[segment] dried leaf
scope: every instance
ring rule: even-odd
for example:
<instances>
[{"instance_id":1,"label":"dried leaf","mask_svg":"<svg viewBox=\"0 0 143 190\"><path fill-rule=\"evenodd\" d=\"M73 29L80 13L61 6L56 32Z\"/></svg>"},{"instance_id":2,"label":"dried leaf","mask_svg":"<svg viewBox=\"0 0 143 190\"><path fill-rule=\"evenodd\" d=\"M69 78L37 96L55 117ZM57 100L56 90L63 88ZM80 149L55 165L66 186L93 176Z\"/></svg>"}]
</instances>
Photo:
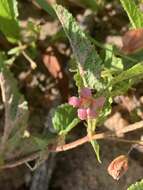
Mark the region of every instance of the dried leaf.
<instances>
[{"instance_id":1,"label":"dried leaf","mask_svg":"<svg viewBox=\"0 0 143 190\"><path fill-rule=\"evenodd\" d=\"M59 79L63 78L62 70L58 60L56 56L49 54L44 54L43 57L43 62L45 66L53 77L55 78L59 78Z\"/></svg>"},{"instance_id":2,"label":"dried leaf","mask_svg":"<svg viewBox=\"0 0 143 190\"><path fill-rule=\"evenodd\" d=\"M126 34L122 37L123 45L122 50L125 54L129 54L134 53L142 49L143 47L143 29L134 29L136 30L131 30L125 33Z\"/></svg>"},{"instance_id":3,"label":"dried leaf","mask_svg":"<svg viewBox=\"0 0 143 190\"><path fill-rule=\"evenodd\" d=\"M119 180L125 173L128 169L128 157L124 155L121 155L119 156L112 161L108 167L108 169L107 169L109 174L116 180Z\"/></svg>"},{"instance_id":4,"label":"dried leaf","mask_svg":"<svg viewBox=\"0 0 143 190\"><path fill-rule=\"evenodd\" d=\"M61 94L62 98L62 99L64 102L67 101L68 93L69 95L69 88L68 90L69 83L68 85L69 80L64 68L61 63L62 63L63 59L62 60L61 54L57 53L59 52L54 52L54 50L51 50L53 51L44 54L43 57L43 62L45 66L53 77L53 78L57 79L57 85Z\"/></svg>"}]
</instances>

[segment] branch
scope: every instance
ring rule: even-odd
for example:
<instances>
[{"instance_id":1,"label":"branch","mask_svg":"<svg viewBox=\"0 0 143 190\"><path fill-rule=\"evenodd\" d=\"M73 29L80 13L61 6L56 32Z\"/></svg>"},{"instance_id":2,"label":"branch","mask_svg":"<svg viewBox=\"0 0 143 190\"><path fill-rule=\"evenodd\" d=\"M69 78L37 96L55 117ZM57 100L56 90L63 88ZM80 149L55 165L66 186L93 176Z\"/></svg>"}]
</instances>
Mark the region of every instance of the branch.
<instances>
[{"instance_id":1,"label":"branch","mask_svg":"<svg viewBox=\"0 0 143 190\"><path fill-rule=\"evenodd\" d=\"M96 134L92 136L92 140L107 139L112 140L116 140L116 139L112 137L116 137L120 134L123 134L139 129L143 127L143 121L139 121L141 122L137 122L121 129L119 129L118 133L107 132ZM50 148L49 151L52 152L57 152L66 151L77 147L85 143L90 141L89 137L87 136L84 137L79 139L75 141L61 146L55 147ZM12 168L23 164L27 162L31 161L38 158L40 152L34 152L36 153L32 153L32 154L18 160L17 161L9 162L6 164L2 166L0 166L0 169ZM127 141L122 139L120 140L123 142L128 142L130 141L128 139ZM133 140L135 141L131 141L129 142L135 143L140 142L141 141L137 141ZM143 144L142 142L141 144Z\"/></svg>"},{"instance_id":2,"label":"branch","mask_svg":"<svg viewBox=\"0 0 143 190\"><path fill-rule=\"evenodd\" d=\"M133 124L129 125L128 126L121 129L119 129L117 133L106 132L98 134L96 134L92 136L92 140L107 139L111 137L118 137L118 135L123 134L139 129L143 127L143 121L139 121L141 122L137 122ZM86 136L82 138L71 143L63 145L64 146L59 146L56 148L56 152L64 151L74 148L83 144L90 141L91 139L88 138L88 136Z\"/></svg>"}]
</instances>

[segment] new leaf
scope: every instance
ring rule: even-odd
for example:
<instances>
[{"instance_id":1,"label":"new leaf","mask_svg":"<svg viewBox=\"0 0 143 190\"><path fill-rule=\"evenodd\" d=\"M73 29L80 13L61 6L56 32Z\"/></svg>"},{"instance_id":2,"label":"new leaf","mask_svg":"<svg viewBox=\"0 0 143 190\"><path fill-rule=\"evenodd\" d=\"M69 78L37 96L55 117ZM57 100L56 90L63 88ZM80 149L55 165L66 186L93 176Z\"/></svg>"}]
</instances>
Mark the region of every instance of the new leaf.
<instances>
[{"instance_id":1,"label":"new leaf","mask_svg":"<svg viewBox=\"0 0 143 190\"><path fill-rule=\"evenodd\" d=\"M52 119L54 129L60 134L65 135L73 128L78 124L80 120L77 117L76 109L71 106L68 104L64 104L59 106L58 107L56 110Z\"/></svg>"}]
</instances>

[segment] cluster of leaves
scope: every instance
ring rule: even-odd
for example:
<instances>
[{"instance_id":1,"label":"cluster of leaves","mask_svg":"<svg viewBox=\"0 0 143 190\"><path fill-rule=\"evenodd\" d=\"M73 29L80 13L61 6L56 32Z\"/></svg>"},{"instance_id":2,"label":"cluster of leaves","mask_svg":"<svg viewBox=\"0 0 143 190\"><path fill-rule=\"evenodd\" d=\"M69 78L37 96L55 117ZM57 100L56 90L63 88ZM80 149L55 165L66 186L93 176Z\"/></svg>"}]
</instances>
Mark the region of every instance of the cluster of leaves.
<instances>
[{"instance_id":1,"label":"cluster of leaves","mask_svg":"<svg viewBox=\"0 0 143 190\"><path fill-rule=\"evenodd\" d=\"M35 28L34 24L29 22L28 26L25 30L32 34L28 42L24 42L21 33L24 29L20 27L18 18L17 1L15 0L0 0L0 30L5 36L10 43L14 44L14 48L11 49L7 52L0 51L0 84L5 111L4 130L3 134L1 135L0 154L0 164L2 165L6 163L9 159L9 155L14 155L11 159L15 159L19 157L23 157L30 154L34 152L41 151L43 152L49 143L57 142L56 141L57 136L54 134L48 133L45 135L32 135L27 131L29 116L29 112L28 103L25 99L23 95L19 91L17 82L10 69L11 64L14 62L16 57L23 53L27 46L33 47L33 43L35 43L34 39L36 40L35 36L38 32L38 28ZM26 43L23 46L22 43Z\"/></svg>"},{"instance_id":2,"label":"cluster of leaves","mask_svg":"<svg viewBox=\"0 0 143 190\"><path fill-rule=\"evenodd\" d=\"M98 120L98 121L102 122L105 118L110 112L111 108L112 98L117 95L124 93L134 84L139 81L136 78L140 79L143 77L142 72L143 74L143 62L137 62L132 64L132 66L128 66L128 68L125 68L126 60L122 57L117 57L114 52L114 48L110 45L106 46L105 51L100 55L96 52L95 47L93 43L91 43L95 41L90 39L87 34L82 31L72 16L63 6L56 5L53 7L57 15L70 42L76 60L76 64L74 69L75 73L75 78L77 86L79 89L84 86L97 91L96 96L105 95L107 100L103 110ZM133 21L136 22L136 18L132 18ZM98 151L96 152L99 158ZM54 125L55 128L58 127ZM64 106L61 107L64 109ZM98 149L99 151L99 146Z\"/></svg>"},{"instance_id":3,"label":"cluster of leaves","mask_svg":"<svg viewBox=\"0 0 143 190\"><path fill-rule=\"evenodd\" d=\"M95 92L94 97L105 96L106 101L102 111L94 123L99 124L104 121L104 120L110 112L113 97L125 93L131 86L139 81L143 78L143 62L135 54L129 57L121 55L119 56L116 55L116 49L111 45L106 45L98 54L96 50L96 41L83 32L71 14L61 5L48 5L45 0L35 0L42 7L53 17L57 16L61 24L70 43L75 58L74 71L74 76L75 82L79 90L83 87L87 87ZM66 136L80 121L77 117L75 108L67 104L60 105L56 110L53 117L52 122L56 132L56 135L36 136L31 136L25 139L23 136L27 126L28 116L28 108L27 103L19 92L16 81L10 71L6 54L1 52L0 55L0 71L1 81L0 83L2 91L3 100L5 107L5 122L4 133L1 139L1 154L5 161L6 158L4 152L9 152L14 151L18 148L22 150L22 155L33 151L44 150L51 141L56 141L59 136ZM23 47L19 46L22 40L20 33L21 29L17 18L18 14L17 7L17 0L0 0L0 29L9 41L18 45L14 49L10 50L9 54L16 56L23 52ZM129 17L133 29L134 28L143 28L143 13L138 8L134 1L126 0L120 0ZM91 142L99 160L100 162L99 153L99 146L96 141ZM31 147L27 152L27 148L23 149L30 143ZM89 8L90 6L90 0L89 2Z\"/></svg>"}]
</instances>

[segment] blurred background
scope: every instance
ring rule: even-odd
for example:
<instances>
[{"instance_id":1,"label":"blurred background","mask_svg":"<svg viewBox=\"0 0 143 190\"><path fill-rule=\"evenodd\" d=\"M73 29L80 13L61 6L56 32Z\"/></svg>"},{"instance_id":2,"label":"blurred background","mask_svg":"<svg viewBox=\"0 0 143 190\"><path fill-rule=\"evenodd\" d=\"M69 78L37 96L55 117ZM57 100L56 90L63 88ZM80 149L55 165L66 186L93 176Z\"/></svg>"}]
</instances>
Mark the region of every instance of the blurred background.
<instances>
[{"instance_id":1,"label":"blurred background","mask_svg":"<svg viewBox=\"0 0 143 190\"><path fill-rule=\"evenodd\" d=\"M72 73L69 72L69 64L73 61L71 48L58 20L49 15L33 0L18 0L19 18L21 27L23 27L22 34L24 42L31 44L27 51L37 65L36 69L31 69L31 65L22 55L17 58L11 69L17 79L20 90L25 96L28 101L30 109L29 131L42 133L49 126L50 120L50 114L52 109L61 103L66 102L69 96L78 93L74 83ZM102 164L98 163L94 152L88 143L77 148L66 152L57 153L50 153L48 159L38 167L35 171L31 171L24 165L14 168L0 171L0 189L9 190L99 190L126 190L128 186L143 177L142 159L142 155L139 151L132 155L132 159L127 174L118 181L114 181L107 172L107 168L110 162L118 155L127 153L131 146L130 144L116 141L103 140L99 143L101 147L101 156ZM115 45L119 48L122 46L121 36L129 29L129 21L127 16L118 0L47 0L48 3L56 3L61 4L67 8L73 15L83 30L90 34L97 42L97 51L100 51L100 44L109 43ZM137 85L124 96L116 97L113 104L113 111L103 125L96 130L100 131L105 131L108 127L108 130L114 131L127 125L143 118L142 110L143 98L143 94L142 83ZM69 142L85 135L85 129L81 123L78 128L74 129L68 139ZM0 49L7 50L13 47L4 37L0 32ZM3 106L1 99L0 110L0 125L3 126L4 114ZM139 139L141 132L136 132L132 135L126 135L126 138L133 139ZM136 158L137 153L139 156Z\"/></svg>"}]
</instances>

